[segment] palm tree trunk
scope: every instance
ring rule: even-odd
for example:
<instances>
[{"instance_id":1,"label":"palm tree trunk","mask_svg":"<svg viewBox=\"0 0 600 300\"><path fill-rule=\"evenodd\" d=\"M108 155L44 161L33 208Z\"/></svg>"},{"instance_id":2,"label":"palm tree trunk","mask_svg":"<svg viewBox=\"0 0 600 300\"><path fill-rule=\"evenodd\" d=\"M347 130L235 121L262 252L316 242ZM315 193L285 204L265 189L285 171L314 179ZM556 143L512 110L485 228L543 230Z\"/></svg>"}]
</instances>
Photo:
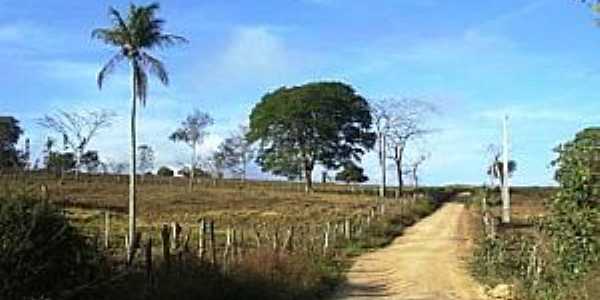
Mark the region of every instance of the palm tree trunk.
<instances>
[{"instance_id":1,"label":"palm tree trunk","mask_svg":"<svg viewBox=\"0 0 600 300\"><path fill-rule=\"evenodd\" d=\"M135 249L136 221L136 120L137 98L137 87L136 87L138 79L136 73L137 65L133 62L132 91L132 97L131 120L130 127L131 131L130 160L130 168L129 197L129 229L128 233L129 247L127 250L127 260L130 265L132 262Z\"/></svg>"}]
</instances>

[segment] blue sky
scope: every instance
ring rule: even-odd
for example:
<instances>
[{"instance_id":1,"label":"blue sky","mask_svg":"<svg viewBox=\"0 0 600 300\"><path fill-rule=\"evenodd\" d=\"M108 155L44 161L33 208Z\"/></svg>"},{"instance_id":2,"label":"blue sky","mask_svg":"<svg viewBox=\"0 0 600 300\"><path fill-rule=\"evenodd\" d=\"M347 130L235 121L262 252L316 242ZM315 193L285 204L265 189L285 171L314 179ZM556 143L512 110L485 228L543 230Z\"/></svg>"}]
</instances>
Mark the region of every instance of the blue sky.
<instances>
[{"instance_id":1,"label":"blue sky","mask_svg":"<svg viewBox=\"0 0 600 300\"><path fill-rule=\"evenodd\" d=\"M511 119L511 152L520 167L513 180L517 184L552 184L553 171L549 165L554 156L552 148L586 126L598 125L600 119L597 87L600 82L600 28L596 27L590 10L576 1L562 0L521 1L452 1L430 0L364 1L318 0L222 1L172 1L162 2L161 16L167 20L166 30L188 37L190 44L157 53L169 67L172 83L167 89L152 83L148 104L139 115L139 140L156 148L158 164L176 165L187 160L188 152L184 146L171 144L166 138L187 114L196 108L213 114L217 122L201 151L206 155L239 123L246 123L249 111L264 93L284 85L295 85L316 80L341 80L351 84L366 98L399 97L419 97L435 103L442 113L427 120L430 126L439 130L425 140L414 143L407 156L411 157L424 148L432 155L423 167L422 179L425 184L482 183L485 179L484 166L488 159L487 144L500 142L501 115L508 113ZM49 133L35 124L35 119L58 108L70 111L105 108L117 111L119 116L112 128L101 133L89 148L99 150L104 160L127 161L129 91L127 70L123 68L108 81L105 89L99 92L95 83L96 74L113 50L90 38L91 29L108 25L107 6L125 9L129 1L74 1L0 0L0 65L4 66L0 78L0 114L12 115L19 119L37 154ZM363 163L374 183L378 180L374 154L368 154Z\"/></svg>"}]
</instances>

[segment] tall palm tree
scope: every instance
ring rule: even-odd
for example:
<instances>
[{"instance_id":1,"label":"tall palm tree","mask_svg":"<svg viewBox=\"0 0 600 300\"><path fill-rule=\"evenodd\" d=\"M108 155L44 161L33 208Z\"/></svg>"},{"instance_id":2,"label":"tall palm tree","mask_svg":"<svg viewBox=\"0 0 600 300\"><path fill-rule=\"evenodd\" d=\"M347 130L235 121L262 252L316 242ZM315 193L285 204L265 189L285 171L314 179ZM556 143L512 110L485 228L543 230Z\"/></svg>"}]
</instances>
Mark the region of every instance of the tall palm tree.
<instances>
[{"instance_id":1,"label":"tall palm tree","mask_svg":"<svg viewBox=\"0 0 600 300\"><path fill-rule=\"evenodd\" d=\"M93 30L92 37L117 48L118 52L105 64L99 73L97 79L98 88L102 88L105 78L114 71L116 66L121 62L126 61L130 65L132 85L131 118L130 174L129 197L129 230L128 234L129 246L127 250L129 263L133 258L136 245L136 139L136 108L138 100L143 107L147 101L148 74L155 75L164 85L168 85L169 81L168 74L162 62L151 55L148 51L186 42L183 37L164 33L163 28L165 21L156 16L160 4L154 3L146 6L130 5L127 17L123 18L119 11L111 7L109 9L109 16L112 22L112 26L107 28L101 28Z\"/></svg>"}]
</instances>

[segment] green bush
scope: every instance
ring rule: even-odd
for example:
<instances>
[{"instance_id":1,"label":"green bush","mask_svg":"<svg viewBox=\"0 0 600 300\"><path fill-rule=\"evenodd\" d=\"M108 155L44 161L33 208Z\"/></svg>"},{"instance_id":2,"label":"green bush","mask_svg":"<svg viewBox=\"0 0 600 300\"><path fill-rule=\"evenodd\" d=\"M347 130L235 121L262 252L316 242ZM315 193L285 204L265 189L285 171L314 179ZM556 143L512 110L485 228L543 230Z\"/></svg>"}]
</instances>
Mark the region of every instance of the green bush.
<instances>
[{"instance_id":1,"label":"green bush","mask_svg":"<svg viewBox=\"0 0 600 300\"><path fill-rule=\"evenodd\" d=\"M54 298L90 280L96 273L98 262L98 257L92 247L86 244L85 240L68 222L61 212L50 205L29 199L0 199L0 299L25 299Z\"/></svg>"}]
</instances>

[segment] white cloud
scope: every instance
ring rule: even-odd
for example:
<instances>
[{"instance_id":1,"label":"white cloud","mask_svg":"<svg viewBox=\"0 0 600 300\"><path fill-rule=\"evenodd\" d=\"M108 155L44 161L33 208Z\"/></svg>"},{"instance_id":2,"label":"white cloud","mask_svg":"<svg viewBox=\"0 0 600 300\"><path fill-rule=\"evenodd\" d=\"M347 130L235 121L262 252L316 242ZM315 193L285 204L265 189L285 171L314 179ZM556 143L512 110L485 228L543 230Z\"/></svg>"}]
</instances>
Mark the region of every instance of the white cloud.
<instances>
[{"instance_id":1,"label":"white cloud","mask_svg":"<svg viewBox=\"0 0 600 300\"><path fill-rule=\"evenodd\" d=\"M276 35L272 30L266 27L244 27L237 29L234 33L230 42L221 59L221 67L224 72L232 74L236 72L243 74L269 74L285 70L288 65L287 51L281 38Z\"/></svg>"}]
</instances>

